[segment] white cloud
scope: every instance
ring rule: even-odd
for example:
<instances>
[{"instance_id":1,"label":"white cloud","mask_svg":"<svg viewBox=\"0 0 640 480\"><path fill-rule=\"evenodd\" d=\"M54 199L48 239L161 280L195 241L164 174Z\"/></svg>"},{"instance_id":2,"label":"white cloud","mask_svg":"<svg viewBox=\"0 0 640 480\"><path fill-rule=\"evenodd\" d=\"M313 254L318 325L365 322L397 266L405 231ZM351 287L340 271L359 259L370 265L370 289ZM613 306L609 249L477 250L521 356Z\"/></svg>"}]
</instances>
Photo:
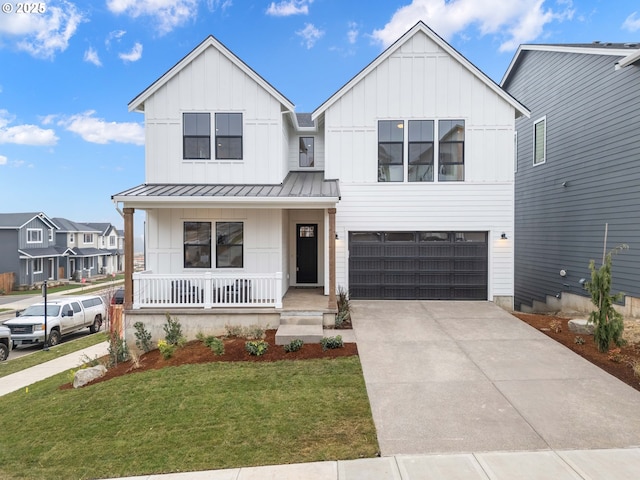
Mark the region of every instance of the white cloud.
<instances>
[{"instance_id":1,"label":"white cloud","mask_svg":"<svg viewBox=\"0 0 640 480\"><path fill-rule=\"evenodd\" d=\"M93 47L89 47L89 49L85 52L84 57L84 61L86 61L95 65L96 66L102 66L102 64L99 57L97 52Z\"/></svg>"},{"instance_id":2,"label":"white cloud","mask_svg":"<svg viewBox=\"0 0 640 480\"><path fill-rule=\"evenodd\" d=\"M15 46L19 49L27 52L36 58L53 59L57 53L66 50L73 35L84 18L75 5L65 0L51 0L47 4L45 13L39 14L0 14L0 36L15 38Z\"/></svg>"},{"instance_id":3,"label":"white cloud","mask_svg":"<svg viewBox=\"0 0 640 480\"><path fill-rule=\"evenodd\" d=\"M6 110L0 110L0 144L12 144L38 146L56 145L58 138L55 134L54 130L50 129L43 129L35 125L29 124L25 124L13 126L8 126L14 121L14 117Z\"/></svg>"},{"instance_id":4,"label":"white cloud","mask_svg":"<svg viewBox=\"0 0 640 480\"><path fill-rule=\"evenodd\" d=\"M233 4L232 0L207 0L208 9L213 12L213 11L220 10L224 11L232 6Z\"/></svg>"},{"instance_id":5,"label":"white cloud","mask_svg":"<svg viewBox=\"0 0 640 480\"><path fill-rule=\"evenodd\" d=\"M303 38L303 43L306 45L307 49L311 49L319 39L323 36L325 32L317 28L312 24L306 22L305 28L296 32L296 34Z\"/></svg>"},{"instance_id":6,"label":"white cloud","mask_svg":"<svg viewBox=\"0 0 640 480\"><path fill-rule=\"evenodd\" d=\"M198 7L199 0L107 0L107 7L113 14L125 14L133 18L144 17L150 17L154 19L156 23L156 27L160 35L165 34L197 17Z\"/></svg>"},{"instance_id":7,"label":"white cloud","mask_svg":"<svg viewBox=\"0 0 640 480\"><path fill-rule=\"evenodd\" d=\"M385 47L394 42L420 19L442 37L447 40L471 26L476 26L481 35L495 35L501 42L500 51L514 50L521 43L529 42L541 36L545 25L553 21L571 20L574 13L572 0L556 0L555 5L550 1L546 2L550 7L545 6L545 0L511 0L507 2L503 0L413 0L412 3L397 10L387 24L383 28L372 33L373 38Z\"/></svg>"},{"instance_id":8,"label":"white cloud","mask_svg":"<svg viewBox=\"0 0 640 480\"><path fill-rule=\"evenodd\" d=\"M634 31L640 30L640 18L637 17L638 12L634 12L629 15L625 20L622 26L622 28L627 30L631 32L636 32Z\"/></svg>"},{"instance_id":9,"label":"white cloud","mask_svg":"<svg viewBox=\"0 0 640 480\"><path fill-rule=\"evenodd\" d=\"M358 38L359 34L359 28L357 23L353 22L349 22L347 36L349 44L355 44Z\"/></svg>"},{"instance_id":10,"label":"white cloud","mask_svg":"<svg viewBox=\"0 0 640 480\"><path fill-rule=\"evenodd\" d=\"M283 0L277 3L273 1L269 6L266 12L268 15L277 16L288 16L301 14L306 15L309 13L309 6L314 0Z\"/></svg>"},{"instance_id":11,"label":"white cloud","mask_svg":"<svg viewBox=\"0 0 640 480\"><path fill-rule=\"evenodd\" d=\"M144 129L142 125L138 123L128 122L119 123L115 122L108 122L103 119L94 117L96 112L91 110L80 114L77 114L59 121L59 125L63 126L68 130L81 136L85 141L100 144L107 144L113 142L140 145L144 145Z\"/></svg>"},{"instance_id":12,"label":"white cloud","mask_svg":"<svg viewBox=\"0 0 640 480\"><path fill-rule=\"evenodd\" d=\"M126 31L122 30L115 30L117 31L113 31L108 34L106 39L105 40L105 45L108 49L109 48L113 40L117 40L119 41L126 33Z\"/></svg>"},{"instance_id":13,"label":"white cloud","mask_svg":"<svg viewBox=\"0 0 640 480\"><path fill-rule=\"evenodd\" d=\"M137 61L141 58L143 49L143 45L137 42L129 53L119 53L119 58L126 62L133 62Z\"/></svg>"},{"instance_id":14,"label":"white cloud","mask_svg":"<svg viewBox=\"0 0 640 480\"><path fill-rule=\"evenodd\" d=\"M0 155L0 165L6 165L8 161L8 158L6 156Z\"/></svg>"}]
</instances>

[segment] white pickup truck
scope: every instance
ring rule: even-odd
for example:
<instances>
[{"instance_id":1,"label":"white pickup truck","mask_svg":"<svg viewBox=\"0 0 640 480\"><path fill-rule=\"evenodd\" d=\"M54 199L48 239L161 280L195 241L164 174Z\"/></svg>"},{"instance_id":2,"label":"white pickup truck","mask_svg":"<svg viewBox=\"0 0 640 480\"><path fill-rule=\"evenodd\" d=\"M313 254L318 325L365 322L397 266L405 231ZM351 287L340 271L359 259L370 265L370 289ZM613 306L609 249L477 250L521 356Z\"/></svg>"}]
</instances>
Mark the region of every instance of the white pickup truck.
<instances>
[{"instance_id":1,"label":"white pickup truck","mask_svg":"<svg viewBox=\"0 0 640 480\"><path fill-rule=\"evenodd\" d=\"M92 333L99 331L106 314L106 306L101 296L80 296L76 297L48 299L47 306L47 341L50 346L56 345L60 342L61 336L88 327ZM41 302L30 306L23 311L15 318L4 322L4 325L10 329L13 346L39 343L43 343L45 338L44 332L45 328L45 303Z\"/></svg>"}]
</instances>

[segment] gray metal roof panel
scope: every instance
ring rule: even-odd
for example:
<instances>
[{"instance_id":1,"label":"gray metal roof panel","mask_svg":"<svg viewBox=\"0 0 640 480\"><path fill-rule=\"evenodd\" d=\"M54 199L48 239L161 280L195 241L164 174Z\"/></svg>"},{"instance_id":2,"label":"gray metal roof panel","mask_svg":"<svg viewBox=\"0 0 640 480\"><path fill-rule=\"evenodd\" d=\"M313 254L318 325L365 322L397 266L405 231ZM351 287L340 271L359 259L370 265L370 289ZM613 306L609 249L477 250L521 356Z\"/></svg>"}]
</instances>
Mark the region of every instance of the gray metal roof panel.
<instances>
[{"instance_id":1,"label":"gray metal roof panel","mask_svg":"<svg viewBox=\"0 0 640 480\"><path fill-rule=\"evenodd\" d=\"M274 198L299 197L310 198L324 198L339 197L339 189L338 180L325 180L323 171L295 171L289 173L281 184L190 184L143 184L129 189L112 196L116 197L241 197Z\"/></svg>"}]
</instances>

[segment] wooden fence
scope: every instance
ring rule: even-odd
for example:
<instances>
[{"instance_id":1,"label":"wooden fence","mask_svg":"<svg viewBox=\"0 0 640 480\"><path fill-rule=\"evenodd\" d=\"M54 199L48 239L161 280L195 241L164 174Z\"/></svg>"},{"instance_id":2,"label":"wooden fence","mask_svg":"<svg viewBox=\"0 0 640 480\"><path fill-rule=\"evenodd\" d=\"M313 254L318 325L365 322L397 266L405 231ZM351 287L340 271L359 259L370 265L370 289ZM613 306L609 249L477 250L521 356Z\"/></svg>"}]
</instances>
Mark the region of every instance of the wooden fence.
<instances>
[{"instance_id":1,"label":"wooden fence","mask_svg":"<svg viewBox=\"0 0 640 480\"><path fill-rule=\"evenodd\" d=\"M0 273L0 292L8 293L13 290L14 282L14 272L9 272L7 273Z\"/></svg>"}]
</instances>

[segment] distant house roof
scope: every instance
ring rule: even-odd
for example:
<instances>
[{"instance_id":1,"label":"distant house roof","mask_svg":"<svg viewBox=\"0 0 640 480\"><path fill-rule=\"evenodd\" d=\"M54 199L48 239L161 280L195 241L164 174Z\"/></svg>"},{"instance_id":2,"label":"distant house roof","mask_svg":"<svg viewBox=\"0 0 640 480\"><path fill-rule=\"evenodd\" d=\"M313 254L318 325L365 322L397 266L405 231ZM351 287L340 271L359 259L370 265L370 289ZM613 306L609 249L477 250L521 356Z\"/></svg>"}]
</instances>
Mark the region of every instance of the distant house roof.
<instances>
[{"instance_id":1,"label":"distant house roof","mask_svg":"<svg viewBox=\"0 0 640 480\"><path fill-rule=\"evenodd\" d=\"M450 45L432 30L424 22L420 21L394 43L390 46L368 65L321 105L312 113L312 118L316 119L321 116L324 112L383 62L397 51L411 38L418 32L422 32L441 48L481 81L491 90L508 103L513 106L517 114L528 116L530 113L526 107L521 104L472 63Z\"/></svg>"},{"instance_id":2,"label":"distant house roof","mask_svg":"<svg viewBox=\"0 0 640 480\"><path fill-rule=\"evenodd\" d=\"M293 112L295 107L287 98L244 62L213 36L209 36L176 64L142 92L129 103L129 111L144 111L144 102L163 86L209 47L213 47L217 50L274 97L288 110Z\"/></svg>"},{"instance_id":3,"label":"distant house roof","mask_svg":"<svg viewBox=\"0 0 640 480\"><path fill-rule=\"evenodd\" d=\"M100 231L102 236L108 235L111 231L112 229L115 230L115 227L110 223L101 223L87 222L83 222L83 224L88 226L99 231Z\"/></svg>"},{"instance_id":4,"label":"distant house roof","mask_svg":"<svg viewBox=\"0 0 640 480\"><path fill-rule=\"evenodd\" d=\"M74 249L70 249L70 251L73 255L82 257L86 257L104 255L104 251L96 248L82 248L84 249L76 248L72 248Z\"/></svg>"},{"instance_id":5,"label":"distant house roof","mask_svg":"<svg viewBox=\"0 0 640 480\"><path fill-rule=\"evenodd\" d=\"M27 248L18 250L22 258L33 258L56 257L63 256L67 254L71 250L64 247L54 246L49 247L41 248Z\"/></svg>"},{"instance_id":6,"label":"distant house roof","mask_svg":"<svg viewBox=\"0 0 640 480\"><path fill-rule=\"evenodd\" d=\"M40 219L52 228L58 229L58 226L51 219L41 212L29 212L27 213L0 213L0 229L19 229L21 228L30 222L36 217Z\"/></svg>"},{"instance_id":7,"label":"distant house roof","mask_svg":"<svg viewBox=\"0 0 640 480\"><path fill-rule=\"evenodd\" d=\"M204 201L219 203L235 203L264 202L285 203L322 201L337 202L340 196L338 180L324 180L324 172L320 171L306 172L295 171L289 173L281 184L232 184L143 184L112 196L113 201L124 202L138 201L143 203L172 202L196 203Z\"/></svg>"},{"instance_id":8,"label":"distant house roof","mask_svg":"<svg viewBox=\"0 0 640 480\"><path fill-rule=\"evenodd\" d=\"M517 64L523 52L532 51L538 51L568 53L588 55L606 55L620 57L624 57L618 62L616 62L616 68L634 63L640 60L640 43L622 43L600 42L595 42L591 43L563 44L526 44L520 45L509 65L501 81L500 85L504 85L510 74Z\"/></svg>"},{"instance_id":9,"label":"distant house roof","mask_svg":"<svg viewBox=\"0 0 640 480\"><path fill-rule=\"evenodd\" d=\"M78 223L64 218L58 217L53 218L59 226L59 231L73 233L78 232L99 233L100 230L85 224Z\"/></svg>"},{"instance_id":10,"label":"distant house roof","mask_svg":"<svg viewBox=\"0 0 640 480\"><path fill-rule=\"evenodd\" d=\"M298 126L301 127L306 128L315 127L315 123L312 118L312 114L310 113L296 113L297 123L298 121Z\"/></svg>"}]
</instances>

